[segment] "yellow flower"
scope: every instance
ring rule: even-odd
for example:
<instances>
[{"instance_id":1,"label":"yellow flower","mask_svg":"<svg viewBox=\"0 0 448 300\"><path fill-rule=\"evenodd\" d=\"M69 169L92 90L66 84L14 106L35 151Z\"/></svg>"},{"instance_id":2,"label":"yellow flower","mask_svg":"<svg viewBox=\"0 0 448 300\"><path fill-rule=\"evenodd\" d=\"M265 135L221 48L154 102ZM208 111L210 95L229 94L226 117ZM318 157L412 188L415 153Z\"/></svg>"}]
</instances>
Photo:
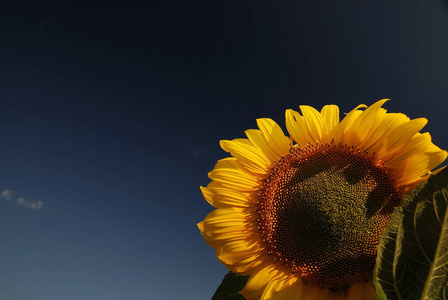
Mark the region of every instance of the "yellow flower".
<instances>
[{"instance_id":1,"label":"yellow flower","mask_svg":"<svg viewBox=\"0 0 448 300\"><path fill-rule=\"evenodd\" d=\"M290 109L286 111L286 127L291 137L285 136L279 125L270 119L257 119L258 128L245 131L247 139L222 140L220 146L233 156L220 160L209 174L211 182L207 187L201 187L205 199L216 208L198 226L206 242L216 249L216 256L229 270L251 276L241 293L247 299L347 299L376 299L372 276L379 237L401 197L430 175L431 171L446 159L447 153L433 144L429 133L419 133L428 120L422 118L411 120L402 113L388 113L381 106L388 100L381 100L370 106L359 105L339 121L339 108L334 105L324 106L320 112L309 106L299 106L302 114Z\"/></svg>"}]
</instances>

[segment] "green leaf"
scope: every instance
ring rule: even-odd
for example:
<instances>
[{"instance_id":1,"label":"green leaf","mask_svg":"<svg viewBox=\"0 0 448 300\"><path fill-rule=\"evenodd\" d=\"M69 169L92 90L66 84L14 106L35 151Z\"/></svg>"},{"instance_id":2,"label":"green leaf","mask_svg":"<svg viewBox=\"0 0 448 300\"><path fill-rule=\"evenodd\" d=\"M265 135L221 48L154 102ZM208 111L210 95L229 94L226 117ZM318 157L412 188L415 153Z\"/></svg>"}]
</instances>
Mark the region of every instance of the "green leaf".
<instances>
[{"instance_id":1,"label":"green leaf","mask_svg":"<svg viewBox=\"0 0 448 300\"><path fill-rule=\"evenodd\" d=\"M447 167L438 174L430 177L428 181L423 183L410 195L404 197L402 205L396 209L380 241L374 276L375 288L380 299L429 299L433 300L442 299L448 299L447 283L448 279L448 170Z\"/></svg>"},{"instance_id":2,"label":"green leaf","mask_svg":"<svg viewBox=\"0 0 448 300\"><path fill-rule=\"evenodd\" d=\"M211 300L245 300L245 298L238 292L243 289L249 277L250 276L244 276L233 272L229 272L224 278L221 284L216 291Z\"/></svg>"}]
</instances>

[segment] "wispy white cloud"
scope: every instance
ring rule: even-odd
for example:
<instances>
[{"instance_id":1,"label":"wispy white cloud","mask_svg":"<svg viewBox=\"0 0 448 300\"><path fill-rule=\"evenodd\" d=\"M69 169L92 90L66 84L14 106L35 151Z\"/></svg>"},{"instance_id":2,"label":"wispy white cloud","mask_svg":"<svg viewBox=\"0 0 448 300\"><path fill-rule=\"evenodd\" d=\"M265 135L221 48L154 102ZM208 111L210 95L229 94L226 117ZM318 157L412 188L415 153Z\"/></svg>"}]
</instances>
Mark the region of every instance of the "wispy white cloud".
<instances>
[{"instance_id":1,"label":"wispy white cloud","mask_svg":"<svg viewBox=\"0 0 448 300\"><path fill-rule=\"evenodd\" d=\"M11 190L5 189L0 194L0 198L2 198L8 201L13 201L22 206L28 209L35 210L41 210L43 206L43 201L34 201L26 199L23 197L17 197L15 192Z\"/></svg>"},{"instance_id":2,"label":"wispy white cloud","mask_svg":"<svg viewBox=\"0 0 448 300\"><path fill-rule=\"evenodd\" d=\"M23 206L29 209L33 209L38 210L42 209L43 203L42 201L31 201L26 199L22 197L18 198L17 197L16 201L18 204Z\"/></svg>"},{"instance_id":3,"label":"wispy white cloud","mask_svg":"<svg viewBox=\"0 0 448 300\"><path fill-rule=\"evenodd\" d=\"M1 194L0 195L1 198L5 198L4 199L9 201L13 199L14 193L13 191L9 190L3 190Z\"/></svg>"}]
</instances>

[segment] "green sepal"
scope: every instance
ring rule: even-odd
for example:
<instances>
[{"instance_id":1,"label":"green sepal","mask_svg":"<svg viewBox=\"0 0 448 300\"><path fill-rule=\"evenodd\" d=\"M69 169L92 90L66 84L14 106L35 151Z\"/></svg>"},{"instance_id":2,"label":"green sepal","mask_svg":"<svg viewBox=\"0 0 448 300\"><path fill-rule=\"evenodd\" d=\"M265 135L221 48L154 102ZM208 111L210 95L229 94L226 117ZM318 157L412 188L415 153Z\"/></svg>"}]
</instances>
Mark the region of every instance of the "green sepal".
<instances>
[{"instance_id":1,"label":"green sepal","mask_svg":"<svg viewBox=\"0 0 448 300\"><path fill-rule=\"evenodd\" d=\"M216 291L211 300L245 300L245 298L239 293L244 287L249 277L250 276L244 276L234 272L230 272L226 274L222 282Z\"/></svg>"}]
</instances>

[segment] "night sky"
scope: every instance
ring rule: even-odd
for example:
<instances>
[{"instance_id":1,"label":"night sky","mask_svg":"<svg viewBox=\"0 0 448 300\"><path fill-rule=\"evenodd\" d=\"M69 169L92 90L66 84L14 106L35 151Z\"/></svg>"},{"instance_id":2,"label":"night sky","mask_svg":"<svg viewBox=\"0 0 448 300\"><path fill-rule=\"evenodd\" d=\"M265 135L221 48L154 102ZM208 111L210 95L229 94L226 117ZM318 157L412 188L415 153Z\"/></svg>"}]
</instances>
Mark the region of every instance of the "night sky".
<instances>
[{"instance_id":1,"label":"night sky","mask_svg":"<svg viewBox=\"0 0 448 300\"><path fill-rule=\"evenodd\" d=\"M208 184L207 174L218 159L228 156L219 147L219 140L244 137L244 130L256 127L255 118L271 117L284 127L284 110L306 104L320 109L324 104L338 104L344 113L361 103L370 104L382 98L391 98L384 106L391 112L403 112L412 118L427 117L430 123L423 130L431 132L434 143L443 149L448 149L446 133L448 104L448 5L442 1L403 0L399 1L357 0L333 1L179 1L34 1L0 0L0 236L0 300L119 300L162 299L209 300L227 271L216 259L213 249L205 244L196 226L213 208L202 198L199 188Z\"/></svg>"}]
</instances>

